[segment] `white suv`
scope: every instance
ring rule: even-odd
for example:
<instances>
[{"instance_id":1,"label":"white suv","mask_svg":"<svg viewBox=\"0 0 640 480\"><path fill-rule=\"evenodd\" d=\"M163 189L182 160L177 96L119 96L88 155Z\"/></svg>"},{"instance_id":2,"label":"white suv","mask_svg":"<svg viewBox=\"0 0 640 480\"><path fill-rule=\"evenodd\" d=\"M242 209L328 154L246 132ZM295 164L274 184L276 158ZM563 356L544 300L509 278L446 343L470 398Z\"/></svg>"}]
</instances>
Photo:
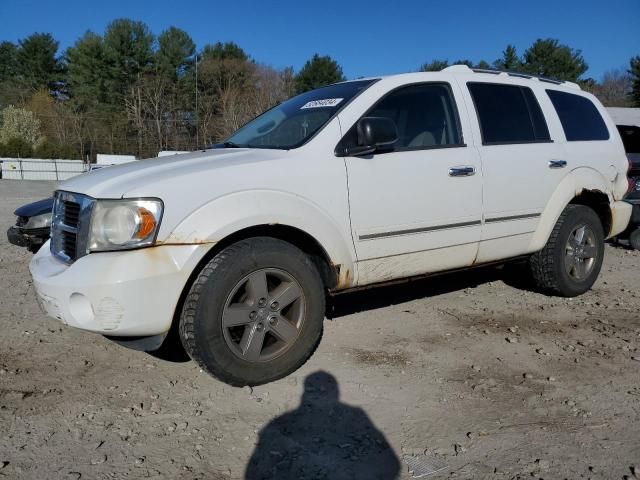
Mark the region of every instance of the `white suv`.
<instances>
[{"instance_id":1,"label":"white suv","mask_svg":"<svg viewBox=\"0 0 640 480\"><path fill-rule=\"evenodd\" d=\"M628 163L618 131L599 102L576 85L510 73L474 70L457 65L436 73L415 73L338 83L299 95L265 112L214 149L111 167L70 180L56 192L50 248L42 248L30 265L39 299L48 314L72 326L103 334L149 352L178 334L188 354L206 371L233 385L257 385L285 376L303 364L314 351L321 336L327 292L527 256L537 285L549 294L576 296L591 288L602 265L605 239L626 229L632 206L621 201L627 190Z\"/></svg>"}]
</instances>

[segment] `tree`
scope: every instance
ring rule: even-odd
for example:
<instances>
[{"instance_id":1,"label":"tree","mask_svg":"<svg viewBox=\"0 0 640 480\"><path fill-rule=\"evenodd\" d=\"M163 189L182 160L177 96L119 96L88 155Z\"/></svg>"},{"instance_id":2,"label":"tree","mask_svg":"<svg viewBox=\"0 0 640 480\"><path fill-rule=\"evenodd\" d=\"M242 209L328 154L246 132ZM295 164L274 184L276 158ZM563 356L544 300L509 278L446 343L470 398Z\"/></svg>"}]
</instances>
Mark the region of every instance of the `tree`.
<instances>
[{"instance_id":1,"label":"tree","mask_svg":"<svg viewBox=\"0 0 640 480\"><path fill-rule=\"evenodd\" d=\"M450 65L464 65L470 68L474 68L474 66L473 62L467 59L460 59L455 61Z\"/></svg>"},{"instance_id":2,"label":"tree","mask_svg":"<svg viewBox=\"0 0 640 480\"><path fill-rule=\"evenodd\" d=\"M108 89L117 99L121 99L138 79L139 74L149 69L153 59L153 47L154 37L145 23L128 19L118 19L113 21L107 26L104 36L105 59L109 68L108 83Z\"/></svg>"},{"instance_id":3,"label":"tree","mask_svg":"<svg viewBox=\"0 0 640 480\"><path fill-rule=\"evenodd\" d=\"M6 141L6 143L0 143L0 157L11 158L31 158L33 154L33 148L31 144L23 139L14 137Z\"/></svg>"},{"instance_id":4,"label":"tree","mask_svg":"<svg viewBox=\"0 0 640 480\"><path fill-rule=\"evenodd\" d=\"M18 139L22 140L30 145L34 148L40 144L43 140L40 130L40 123L31 111L13 106L8 106L0 112L0 143L7 143L13 139Z\"/></svg>"},{"instance_id":5,"label":"tree","mask_svg":"<svg viewBox=\"0 0 640 480\"><path fill-rule=\"evenodd\" d=\"M612 70L604 73L602 81L599 84L595 82L581 83L582 88L589 91L598 97L603 104L608 107L628 107L632 104L630 95L632 88L632 77L624 70Z\"/></svg>"},{"instance_id":6,"label":"tree","mask_svg":"<svg viewBox=\"0 0 640 480\"><path fill-rule=\"evenodd\" d=\"M424 72L435 72L440 71L446 68L451 65L464 65L470 68L486 69L490 69L491 65L484 60L480 60L476 65L471 60L467 59L460 59L455 61L450 64L448 60L434 60L430 62L424 64L420 67L419 71Z\"/></svg>"},{"instance_id":7,"label":"tree","mask_svg":"<svg viewBox=\"0 0 640 480\"><path fill-rule=\"evenodd\" d=\"M5 41L0 42L0 83L13 78L16 75L18 63L17 62L17 53L18 49L16 45L11 42Z\"/></svg>"},{"instance_id":8,"label":"tree","mask_svg":"<svg viewBox=\"0 0 640 480\"><path fill-rule=\"evenodd\" d=\"M423 72L429 72L440 71L449 66L448 60L434 60L428 63L424 63L419 70Z\"/></svg>"},{"instance_id":9,"label":"tree","mask_svg":"<svg viewBox=\"0 0 640 480\"><path fill-rule=\"evenodd\" d=\"M514 45L509 44L502 53L502 58L496 60L493 65L495 69L500 70L518 72L522 67L522 63L519 57L518 57L516 49Z\"/></svg>"},{"instance_id":10,"label":"tree","mask_svg":"<svg viewBox=\"0 0 640 480\"><path fill-rule=\"evenodd\" d=\"M34 93L24 107L30 111L39 122L42 135L50 140L57 139L58 130L57 128L59 123L57 118L55 104L56 102L46 89L41 88Z\"/></svg>"},{"instance_id":11,"label":"tree","mask_svg":"<svg viewBox=\"0 0 640 480\"><path fill-rule=\"evenodd\" d=\"M24 90L16 83L16 77L18 68L17 55L18 48L13 42L0 42L0 109L7 105L19 103L24 97Z\"/></svg>"},{"instance_id":12,"label":"tree","mask_svg":"<svg viewBox=\"0 0 640 480\"><path fill-rule=\"evenodd\" d=\"M33 157L40 159L81 159L76 149L69 145L60 145L47 141L45 141L33 150Z\"/></svg>"},{"instance_id":13,"label":"tree","mask_svg":"<svg viewBox=\"0 0 640 480\"><path fill-rule=\"evenodd\" d=\"M317 53L309 60L308 60L296 76L296 87L297 93L301 93L323 86L345 80L342 69L338 63L329 56L321 56Z\"/></svg>"},{"instance_id":14,"label":"tree","mask_svg":"<svg viewBox=\"0 0 640 480\"><path fill-rule=\"evenodd\" d=\"M202 59L219 60L228 60L232 59L234 60L245 61L249 60L249 56L245 53L243 49L233 42L228 42L224 43L218 42L214 45L205 45L202 54Z\"/></svg>"},{"instance_id":15,"label":"tree","mask_svg":"<svg viewBox=\"0 0 640 480\"><path fill-rule=\"evenodd\" d=\"M206 139L207 143L223 138L247 121L250 110L247 93L252 87L252 79L255 67L253 63L235 56L230 57L203 55L204 59L199 65L198 78L198 90L201 96L198 112L202 139Z\"/></svg>"},{"instance_id":16,"label":"tree","mask_svg":"<svg viewBox=\"0 0 640 480\"><path fill-rule=\"evenodd\" d=\"M575 82L587 71L588 66L581 54L581 50L575 50L566 45L560 44L557 39L537 39L532 46L524 52L523 59L523 71L534 75Z\"/></svg>"},{"instance_id":17,"label":"tree","mask_svg":"<svg viewBox=\"0 0 640 480\"><path fill-rule=\"evenodd\" d=\"M640 107L640 56L635 56L630 61L630 68L628 72L631 76L632 82L631 98L634 106L636 107Z\"/></svg>"},{"instance_id":18,"label":"tree","mask_svg":"<svg viewBox=\"0 0 640 480\"><path fill-rule=\"evenodd\" d=\"M112 103L116 101L107 89L107 85L111 72L107 61L104 42L101 36L88 30L72 47L68 48L65 55L68 67L68 81L72 99L83 105L103 103Z\"/></svg>"},{"instance_id":19,"label":"tree","mask_svg":"<svg viewBox=\"0 0 640 480\"><path fill-rule=\"evenodd\" d=\"M63 69L62 64L56 56L58 48L58 43L49 33L34 33L28 37L19 41L19 47L16 53L17 69L18 80L25 88L34 89L41 87L55 88L55 83L61 80Z\"/></svg>"},{"instance_id":20,"label":"tree","mask_svg":"<svg viewBox=\"0 0 640 480\"><path fill-rule=\"evenodd\" d=\"M156 68L164 74L168 75L174 80L183 75L192 61L192 58L195 52L195 44L189 35L184 31L175 27L171 27L159 35L158 40L158 50L156 54Z\"/></svg>"},{"instance_id":21,"label":"tree","mask_svg":"<svg viewBox=\"0 0 640 480\"><path fill-rule=\"evenodd\" d=\"M252 87L249 92L250 117L254 117L289 98L295 93L295 86L293 83L293 69L289 67L279 71L268 66L258 64L254 66Z\"/></svg>"}]
</instances>

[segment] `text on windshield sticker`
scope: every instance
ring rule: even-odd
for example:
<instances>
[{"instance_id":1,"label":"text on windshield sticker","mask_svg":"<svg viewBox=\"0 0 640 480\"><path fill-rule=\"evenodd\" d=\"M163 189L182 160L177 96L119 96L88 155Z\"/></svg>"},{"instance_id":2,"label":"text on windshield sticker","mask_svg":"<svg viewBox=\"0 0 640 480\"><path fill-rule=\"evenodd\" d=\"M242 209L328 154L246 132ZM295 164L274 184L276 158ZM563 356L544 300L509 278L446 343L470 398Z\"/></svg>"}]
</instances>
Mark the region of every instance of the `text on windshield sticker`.
<instances>
[{"instance_id":1,"label":"text on windshield sticker","mask_svg":"<svg viewBox=\"0 0 640 480\"><path fill-rule=\"evenodd\" d=\"M344 98L331 98L329 99L324 99L316 100L308 102L301 107L301 109L305 109L325 107L334 107L340 103Z\"/></svg>"}]
</instances>

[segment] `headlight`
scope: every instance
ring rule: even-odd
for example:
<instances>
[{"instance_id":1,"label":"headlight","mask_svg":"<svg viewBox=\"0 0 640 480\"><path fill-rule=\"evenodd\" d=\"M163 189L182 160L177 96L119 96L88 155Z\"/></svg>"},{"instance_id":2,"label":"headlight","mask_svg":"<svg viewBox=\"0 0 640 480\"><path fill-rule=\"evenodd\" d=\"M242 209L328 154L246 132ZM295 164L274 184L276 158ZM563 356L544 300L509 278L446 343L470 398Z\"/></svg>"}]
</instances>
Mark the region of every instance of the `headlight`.
<instances>
[{"instance_id":1,"label":"headlight","mask_svg":"<svg viewBox=\"0 0 640 480\"><path fill-rule=\"evenodd\" d=\"M636 192L640 192L640 178L637 178L635 182L634 189Z\"/></svg>"},{"instance_id":2,"label":"headlight","mask_svg":"<svg viewBox=\"0 0 640 480\"><path fill-rule=\"evenodd\" d=\"M97 200L92 210L89 237L88 250L94 252L138 248L152 245L155 241L162 216L163 208L162 202L157 199L142 199L140 200Z\"/></svg>"},{"instance_id":3,"label":"headlight","mask_svg":"<svg viewBox=\"0 0 640 480\"><path fill-rule=\"evenodd\" d=\"M51 211L46 213L42 214L31 217L28 220L22 227L24 229L31 229L46 228L51 226L52 215Z\"/></svg>"}]
</instances>

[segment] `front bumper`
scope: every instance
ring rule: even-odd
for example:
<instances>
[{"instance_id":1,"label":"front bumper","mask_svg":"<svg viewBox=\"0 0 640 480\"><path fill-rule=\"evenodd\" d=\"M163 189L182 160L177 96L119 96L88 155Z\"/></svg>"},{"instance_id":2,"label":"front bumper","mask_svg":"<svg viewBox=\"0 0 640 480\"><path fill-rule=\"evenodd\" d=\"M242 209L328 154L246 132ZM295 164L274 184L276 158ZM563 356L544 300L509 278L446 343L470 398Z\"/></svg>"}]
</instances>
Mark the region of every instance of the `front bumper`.
<instances>
[{"instance_id":1,"label":"front bumper","mask_svg":"<svg viewBox=\"0 0 640 480\"><path fill-rule=\"evenodd\" d=\"M51 255L48 241L31 261L30 268L39 302L48 315L74 327L111 336L146 336L163 334L169 330L181 294L192 272L212 245L167 245L128 251L96 253L82 257L69 266L61 262Z\"/></svg>"},{"instance_id":2,"label":"front bumper","mask_svg":"<svg viewBox=\"0 0 640 480\"><path fill-rule=\"evenodd\" d=\"M26 230L17 226L11 226L7 232L7 237L10 243L14 245L27 248L32 251L36 251L49 239L49 228Z\"/></svg>"}]
</instances>

